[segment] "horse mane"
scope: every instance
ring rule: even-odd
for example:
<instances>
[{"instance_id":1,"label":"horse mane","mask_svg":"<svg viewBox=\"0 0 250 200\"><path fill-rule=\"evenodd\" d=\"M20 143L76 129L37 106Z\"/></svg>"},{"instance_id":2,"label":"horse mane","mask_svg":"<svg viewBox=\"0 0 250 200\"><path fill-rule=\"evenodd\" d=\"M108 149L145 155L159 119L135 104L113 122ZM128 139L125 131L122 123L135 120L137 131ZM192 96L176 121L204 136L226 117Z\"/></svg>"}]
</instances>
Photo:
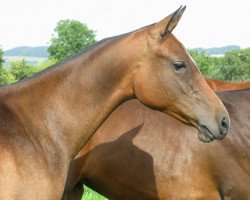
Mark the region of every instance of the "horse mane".
<instances>
[{"instance_id":1,"label":"horse mane","mask_svg":"<svg viewBox=\"0 0 250 200\"><path fill-rule=\"evenodd\" d=\"M55 64L48 67L43 70L36 73L29 77L26 77L13 83L0 87L0 89L7 88L11 86L14 86L20 83L21 83L25 82L29 80L33 80L33 79L38 77L48 72L66 64L69 62L73 61L79 57L84 56L82 55L86 54L92 50L106 42L112 41L116 39L118 39L124 36L130 34L128 33L124 34L122 34L120 35L107 38L101 40L97 42L92 45L91 46L79 51L79 52L71 56L70 56L63 60Z\"/></svg>"},{"instance_id":2,"label":"horse mane","mask_svg":"<svg viewBox=\"0 0 250 200\"><path fill-rule=\"evenodd\" d=\"M79 51L79 52L71 56L70 56L63 60L53 65L52 65L41 71L36 73L33 75L29 77L27 77L21 80L19 80L13 83L6 85L0 88L6 88L8 87L17 85L17 84L25 82L29 80L33 80L33 79L38 77L54 69L64 65L90 52L94 49L103 44L107 42L110 42L115 40L120 39L132 33L149 27L153 25L154 24L151 24L129 32L115 36L110 37L102 39L103 40L98 41L92 45Z\"/></svg>"},{"instance_id":3,"label":"horse mane","mask_svg":"<svg viewBox=\"0 0 250 200\"><path fill-rule=\"evenodd\" d=\"M73 60L71 59L76 59L81 56L89 52L97 47L102 45L103 44L107 42L117 40L115 39L120 39L124 37L125 37L130 34L138 31L149 27L153 25L153 24L149 25L148 25L132 31L115 36L110 36L112 37L105 38L99 41L98 41L92 45L79 51L79 52L71 56L70 56L64 60L54 65L58 65L68 63L66 62Z\"/></svg>"}]
</instances>

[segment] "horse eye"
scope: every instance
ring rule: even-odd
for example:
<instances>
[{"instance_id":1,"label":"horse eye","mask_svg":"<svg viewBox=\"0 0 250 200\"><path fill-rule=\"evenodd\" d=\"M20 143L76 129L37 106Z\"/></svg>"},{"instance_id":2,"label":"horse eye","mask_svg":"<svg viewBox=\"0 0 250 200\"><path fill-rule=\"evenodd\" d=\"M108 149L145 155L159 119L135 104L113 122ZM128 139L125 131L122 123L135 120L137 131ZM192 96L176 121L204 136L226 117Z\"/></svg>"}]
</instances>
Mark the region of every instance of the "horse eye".
<instances>
[{"instance_id":1,"label":"horse eye","mask_svg":"<svg viewBox=\"0 0 250 200\"><path fill-rule=\"evenodd\" d=\"M177 61L173 63L174 69L177 71L179 71L187 67L185 63L181 61Z\"/></svg>"}]
</instances>

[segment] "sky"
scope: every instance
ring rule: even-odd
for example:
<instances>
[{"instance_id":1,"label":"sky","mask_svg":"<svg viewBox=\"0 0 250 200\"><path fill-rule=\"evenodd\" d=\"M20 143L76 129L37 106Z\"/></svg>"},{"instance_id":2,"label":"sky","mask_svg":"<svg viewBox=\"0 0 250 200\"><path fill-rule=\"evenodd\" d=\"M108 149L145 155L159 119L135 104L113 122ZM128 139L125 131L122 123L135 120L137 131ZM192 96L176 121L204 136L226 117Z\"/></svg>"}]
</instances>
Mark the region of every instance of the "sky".
<instances>
[{"instance_id":1,"label":"sky","mask_svg":"<svg viewBox=\"0 0 250 200\"><path fill-rule=\"evenodd\" d=\"M74 19L86 24L91 29L96 31L97 40L116 35L122 34L159 21L174 11L181 5L187 5L187 8L178 25L173 32L176 37L188 48L205 47L203 48L215 47L219 47L227 45L238 45L243 48L250 47L250 0L151 0L87 0L0 0L0 44L3 50L7 50L14 47L21 46L41 46L48 45L57 22L64 19Z\"/></svg>"}]
</instances>

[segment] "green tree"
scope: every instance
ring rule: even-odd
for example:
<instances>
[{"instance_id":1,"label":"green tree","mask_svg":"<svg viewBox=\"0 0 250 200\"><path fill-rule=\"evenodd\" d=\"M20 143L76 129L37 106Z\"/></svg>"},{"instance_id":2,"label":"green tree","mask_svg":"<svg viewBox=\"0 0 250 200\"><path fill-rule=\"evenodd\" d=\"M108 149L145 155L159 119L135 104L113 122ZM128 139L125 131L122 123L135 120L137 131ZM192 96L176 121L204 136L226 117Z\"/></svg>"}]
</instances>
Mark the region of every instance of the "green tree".
<instances>
[{"instance_id":1,"label":"green tree","mask_svg":"<svg viewBox=\"0 0 250 200\"><path fill-rule=\"evenodd\" d=\"M49 60L42 61L37 67L38 69L36 70L41 71L56 64L57 62L57 60L53 59L47 59Z\"/></svg>"},{"instance_id":2,"label":"green tree","mask_svg":"<svg viewBox=\"0 0 250 200\"><path fill-rule=\"evenodd\" d=\"M4 67L3 66L4 61L3 56L4 54L1 48L0 49L0 68Z\"/></svg>"},{"instance_id":3,"label":"green tree","mask_svg":"<svg viewBox=\"0 0 250 200\"><path fill-rule=\"evenodd\" d=\"M213 72L216 65L216 58L214 58L208 55L203 52L199 53L198 51L190 50L189 51L189 52L192 58L193 58L197 65L200 69L202 74L206 76L211 77Z\"/></svg>"},{"instance_id":4,"label":"green tree","mask_svg":"<svg viewBox=\"0 0 250 200\"><path fill-rule=\"evenodd\" d=\"M38 69L37 67L27 63L27 60L26 62L24 58L23 60L15 61L14 60L11 64L10 71L17 81L30 76L38 72L39 71L39 67Z\"/></svg>"},{"instance_id":5,"label":"green tree","mask_svg":"<svg viewBox=\"0 0 250 200\"><path fill-rule=\"evenodd\" d=\"M3 58L4 53L3 52L1 48L0 51L0 86L2 86L6 85L15 81L15 80L14 76L10 73L8 69L3 68L4 59Z\"/></svg>"},{"instance_id":6,"label":"green tree","mask_svg":"<svg viewBox=\"0 0 250 200\"><path fill-rule=\"evenodd\" d=\"M8 69L0 68L0 86L4 86L11 83L15 82L15 78L14 77L10 72Z\"/></svg>"},{"instance_id":7,"label":"green tree","mask_svg":"<svg viewBox=\"0 0 250 200\"><path fill-rule=\"evenodd\" d=\"M220 61L212 74L213 78L220 79L230 81L242 81L249 80L250 78L250 48L246 48L248 49L235 50L225 53L224 57L221 58Z\"/></svg>"},{"instance_id":8,"label":"green tree","mask_svg":"<svg viewBox=\"0 0 250 200\"><path fill-rule=\"evenodd\" d=\"M75 54L81 50L88 47L96 42L95 37L95 33L94 31L89 29L86 24L84 24L76 20L72 20L66 19L68 20L62 20L58 22L56 27L54 30L55 34L53 34L50 43L51 43L48 49L49 55L50 53L50 58L60 61L70 56Z\"/></svg>"}]
</instances>

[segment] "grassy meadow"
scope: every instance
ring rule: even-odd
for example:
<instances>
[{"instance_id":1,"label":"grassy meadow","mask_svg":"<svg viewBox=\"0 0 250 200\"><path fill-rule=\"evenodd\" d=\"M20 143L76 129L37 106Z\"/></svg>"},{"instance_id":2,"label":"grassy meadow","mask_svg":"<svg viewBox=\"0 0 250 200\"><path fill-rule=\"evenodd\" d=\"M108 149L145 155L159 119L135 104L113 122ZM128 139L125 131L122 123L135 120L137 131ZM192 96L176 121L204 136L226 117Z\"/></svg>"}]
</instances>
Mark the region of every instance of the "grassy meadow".
<instances>
[{"instance_id":1,"label":"grassy meadow","mask_svg":"<svg viewBox=\"0 0 250 200\"><path fill-rule=\"evenodd\" d=\"M108 199L97 193L89 188L85 186L84 187L84 194L82 198L82 200L108 200Z\"/></svg>"}]
</instances>

